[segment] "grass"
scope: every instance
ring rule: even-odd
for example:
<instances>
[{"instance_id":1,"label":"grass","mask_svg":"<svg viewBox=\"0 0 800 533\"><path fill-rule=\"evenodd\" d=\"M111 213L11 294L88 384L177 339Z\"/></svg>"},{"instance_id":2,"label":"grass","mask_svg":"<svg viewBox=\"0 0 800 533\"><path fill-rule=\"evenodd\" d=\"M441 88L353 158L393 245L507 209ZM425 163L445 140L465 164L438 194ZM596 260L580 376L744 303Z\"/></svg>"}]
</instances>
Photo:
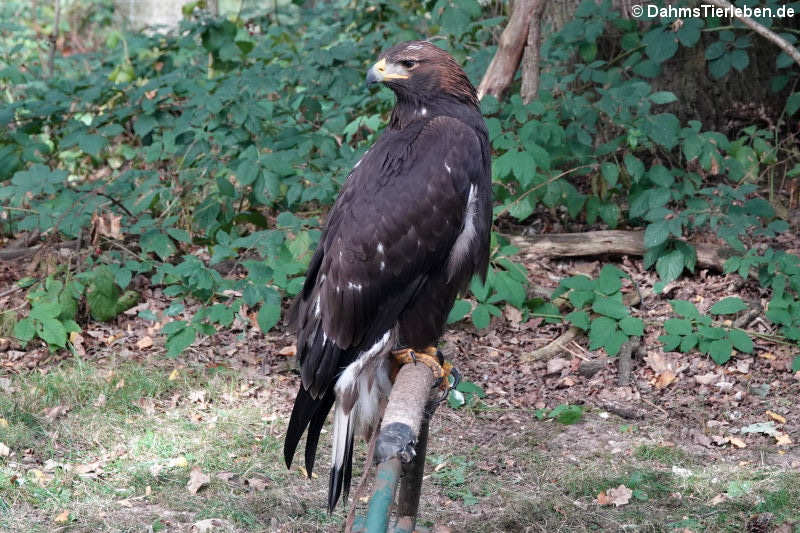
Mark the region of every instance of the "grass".
<instances>
[{"instance_id":1,"label":"grass","mask_svg":"<svg viewBox=\"0 0 800 533\"><path fill-rule=\"evenodd\" d=\"M12 450L10 457L0 457L0 531L50 531L67 526L72 531L169 531L206 519L220 519L220 531L314 531L340 528L344 518L342 509L329 518L324 509L326 482L324 474L312 481L284 468L281 453L289 379L285 377L249 379L226 369L187 368L177 371L129 362L104 369L77 359L40 373L11 376L11 393L0 395L0 440ZM698 458L678 446L663 446L644 441L643 432L620 431L617 422L588 415L576 426L534 421L512 430L496 422L499 413L442 408L434 421L422 507L421 524L446 524L458 531L672 531L687 527L692 531L744 531L754 516L770 512L773 525L800 522L800 474L767 467ZM623 484L632 491L631 501L620 507L596 505L597 494ZM185 488L194 465L212 477L208 485L195 494ZM624 451L610 451L596 434L627 442ZM327 434L321 443L319 465L327 464ZM357 469L365 451L357 449ZM260 480L264 487L252 488L252 479Z\"/></svg>"}]
</instances>

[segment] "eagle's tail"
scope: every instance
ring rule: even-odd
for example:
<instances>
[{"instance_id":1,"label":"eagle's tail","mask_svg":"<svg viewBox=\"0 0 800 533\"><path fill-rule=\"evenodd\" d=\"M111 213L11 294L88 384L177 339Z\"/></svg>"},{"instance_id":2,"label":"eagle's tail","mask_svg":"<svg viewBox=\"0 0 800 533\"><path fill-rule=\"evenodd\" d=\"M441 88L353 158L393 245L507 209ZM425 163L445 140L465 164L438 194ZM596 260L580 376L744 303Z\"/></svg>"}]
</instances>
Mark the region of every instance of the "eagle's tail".
<instances>
[{"instance_id":1,"label":"eagle's tail","mask_svg":"<svg viewBox=\"0 0 800 533\"><path fill-rule=\"evenodd\" d=\"M330 471L328 495L328 508L329 514L333 511L340 497L344 492L344 499L347 500L349 492L351 477L354 434L354 410L346 413L342 407L341 402L337 402L334 416L333 429L333 435L332 466Z\"/></svg>"},{"instance_id":2,"label":"eagle's tail","mask_svg":"<svg viewBox=\"0 0 800 533\"><path fill-rule=\"evenodd\" d=\"M389 361L387 356L394 344L393 331L389 330L367 350L361 353L357 359L346 367L338 379L334 388L336 395L336 405L334 413L332 463L329 484L328 505L331 512L343 493L346 501L349 492L352 468L353 441L355 435L369 436L374 432L380 421L382 402L388 398L392 386L389 374Z\"/></svg>"}]
</instances>

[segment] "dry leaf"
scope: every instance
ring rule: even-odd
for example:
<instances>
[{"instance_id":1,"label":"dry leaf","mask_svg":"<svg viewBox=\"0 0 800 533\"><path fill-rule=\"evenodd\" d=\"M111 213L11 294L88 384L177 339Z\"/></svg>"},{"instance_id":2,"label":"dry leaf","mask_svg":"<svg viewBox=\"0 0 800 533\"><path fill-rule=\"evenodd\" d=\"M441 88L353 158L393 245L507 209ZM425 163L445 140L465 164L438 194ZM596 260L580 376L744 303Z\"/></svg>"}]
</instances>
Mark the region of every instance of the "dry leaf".
<instances>
[{"instance_id":1,"label":"dry leaf","mask_svg":"<svg viewBox=\"0 0 800 533\"><path fill-rule=\"evenodd\" d=\"M210 476L203 473L199 466L195 466L191 469L189 480L187 483L186 487L192 494L196 494L199 490L210 482Z\"/></svg>"},{"instance_id":2,"label":"dry leaf","mask_svg":"<svg viewBox=\"0 0 800 533\"><path fill-rule=\"evenodd\" d=\"M675 381L676 377L671 371L667 371L660 374L656 377L655 384L656 389L662 389L668 386Z\"/></svg>"},{"instance_id":3,"label":"dry leaf","mask_svg":"<svg viewBox=\"0 0 800 533\"><path fill-rule=\"evenodd\" d=\"M48 422L52 423L58 418L64 415L67 411L67 407L62 405L58 405L60 406L56 406L44 410L44 415Z\"/></svg>"},{"instance_id":4,"label":"dry leaf","mask_svg":"<svg viewBox=\"0 0 800 533\"><path fill-rule=\"evenodd\" d=\"M762 352L758 354L759 357L764 358L770 360L774 360L777 358L776 357L773 353L769 352Z\"/></svg>"},{"instance_id":5,"label":"dry leaf","mask_svg":"<svg viewBox=\"0 0 800 533\"><path fill-rule=\"evenodd\" d=\"M745 442L741 439L737 437L730 437L730 441L735 447L740 448L744 448L747 446Z\"/></svg>"},{"instance_id":6,"label":"dry leaf","mask_svg":"<svg viewBox=\"0 0 800 533\"><path fill-rule=\"evenodd\" d=\"M194 390L189 393L188 398L190 402L197 403L205 403L206 390Z\"/></svg>"},{"instance_id":7,"label":"dry leaf","mask_svg":"<svg viewBox=\"0 0 800 533\"><path fill-rule=\"evenodd\" d=\"M711 439L715 445L722 446L723 446L729 442L730 442L730 438L720 435L713 435L712 434Z\"/></svg>"},{"instance_id":8,"label":"dry leaf","mask_svg":"<svg viewBox=\"0 0 800 533\"><path fill-rule=\"evenodd\" d=\"M4 418L0 417L0 427L6 428L10 426L9 425L8 421Z\"/></svg>"},{"instance_id":9,"label":"dry leaf","mask_svg":"<svg viewBox=\"0 0 800 533\"><path fill-rule=\"evenodd\" d=\"M52 477L47 475L39 469L34 469L28 470L28 474L32 476L37 484L41 487L46 487Z\"/></svg>"},{"instance_id":10,"label":"dry leaf","mask_svg":"<svg viewBox=\"0 0 800 533\"><path fill-rule=\"evenodd\" d=\"M700 375L695 375L694 378L697 383L703 385L709 385L715 382L719 379L719 374L712 372L706 374Z\"/></svg>"},{"instance_id":11,"label":"dry leaf","mask_svg":"<svg viewBox=\"0 0 800 533\"><path fill-rule=\"evenodd\" d=\"M190 529L191 533L208 533L226 531L234 531L235 529L234 525L230 522L226 520L218 518L209 518L211 519L206 519L193 523Z\"/></svg>"},{"instance_id":12,"label":"dry leaf","mask_svg":"<svg viewBox=\"0 0 800 533\"><path fill-rule=\"evenodd\" d=\"M603 491L598 494L596 498L597 503L602 506L610 504L610 500L605 491Z\"/></svg>"},{"instance_id":13,"label":"dry leaf","mask_svg":"<svg viewBox=\"0 0 800 533\"><path fill-rule=\"evenodd\" d=\"M76 354L80 356L85 356L86 354L85 349L83 345L84 339L78 332L72 331L69 335L69 340Z\"/></svg>"},{"instance_id":14,"label":"dry leaf","mask_svg":"<svg viewBox=\"0 0 800 533\"><path fill-rule=\"evenodd\" d=\"M617 507L628 504L632 495L632 491L624 485L621 485L616 488L607 490L607 495L609 499L609 503L613 503Z\"/></svg>"},{"instance_id":15,"label":"dry leaf","mask_svg":"<svg viewBox=\"0 0 800 533\"><path fill-rule=\"evenodd\" d=\"M786 418L779 414L769 410L766 410L766 415L771 419L779 423L780 424L785 424L786 422Z\"/></svg>"},{"instance_id":16,"label":"dry leaf","mask_svg":"<svg viewBox=\"0 0 800 533\"><path fill-rule=\"evenodd\" d=\"M96 399L93 403L93 406L98 407L103 407L106 403L107 399L104 393L100 393Z\"/></svg>"},{"instance_id":17,"label":"dry leaf","mask_svg":"<svg viewBox=\"0 0 800 533\"><path fill-rule=\"evenodd\" d=\"M0 457L8 457L10 454L10 448L6 445L4 443L0 442Z\"/></svg>"},{"instance_id":18,"label":"dry leaf","mask_svg":"<svg viewBox=\"0 0 800 533\"><path fill-rule=\"evenodd\" d=\"M278 353L279 355L288 357L292 357L296 355L296 346L294 345L290 345L281 349Z\"/></svg>"},{"instance_id":19,"label":"dry leaf","mask_svg":"<svg viewBox=\"0 0 800 533\"><path fill-rule=\"evenodd\" d=\"M648 365L656 374L660 374L664 372L672 370L671 366L666 360L663 354L656 352L651 352L645 357L645 361Z\"/></svg>"},{"instance_id":20,"label":"dry leaf","mask_svg":"<svg viewBox=\"0 0 800 533\"><path fill-rule=\"evenodd\" d=\"M176 367L170 374L168 378L168 381L174 381L178 378L179 374L179 371Z\"/></svg>"},{"instance_id":21,"label":"dry leaf","mask_svg":"<svg viewBox=\"0 0 800 533\"><path fill-rule=\"evenodd\" d=\"M54 517L53 521L57 523L64 523L68 522L70 513L69 510L64 510Z\"/></svg>"},{"instance_id":22,"label":"dry leaf","mask_svg":"<svg viewBox=\"0 0 800 533\"><path fill-rule=\"evenodd\" d=\"M792 441L788 434L784 433L779 433L781 434L775 435L776 440L776 444L779 446L787 446L792 444Z\"/></svg>"},{"instance_id":23,"label":"dry leaf","mask_svg":"<svg viewBox=\"0 0 800 533\"><path fill-rule=\"evenodd\" d=\"M171 467L175 467L184 468L188 466L188 462L184 456L179 456L169 461L169 466Z\"/></svg>"},{"instance_id":24,"label":"dry leaf","mask_svg":"<svg viewBox=\"0 0 800 533\"><path fill-rule=\"evenodd\" d=\"M547 361L547 375L559 373L563 369L569 366L570 362L566 359L562 358L554 358Z\"/></svg>"},{"instance_id":25,"label":"dry leaf","mask_svg":"<svg viewBox=\"0 0 800 533\"><path fill-rule=\"evenodd\" d=\"M268 480L254 477L255 478L246 479L245 484L249 486L255 490L259 492L264 491L267 485Z\"/></svg>"},{"instance_id":26,"label":"dry leaf","mask_svg":"<svg viewBox=\"0 0 800 533\"><path fill-rule=\"evenodd\" d=\"M722 493L721 493L712 498L712 499L709 503L710 506L716 506L720 504L726 502L727 498L726 494Z\"/></svg>"},{"instance_id":27,"label":"dry leaf","mask_svg":"<svg viewBox=\"0 0 800 533\"><path fill-rule=\"evenodd\" d=\"M104 472L103 471L99 461L95 462L73 466L72 469L75 473L82 477L95 478Z\"/></svg>"},{"instance_id":28,"label":"dry leaf","mask_svg":"<svg viewBox=\"0 0 800 533\"><path fill-rule=\"evenodd\" d=\"M137 348L141 350L152 347L153 345L153 341L152 337L148 336L144 336L138 340L136 344Z\"/></svg>"},{"instance_id":29,"label":"dry leaf","mask_svg":"<svg viewBox=\"0 0 800 533\"><path fill-rule=\"evenodd\" d=\"M98 234L112 239L121 240L123 239L123 235L121 231L121 215L115 215L112 213L105 213L102 215L98 215L95 213L92 217L92 235L93 233L92 243L95 244L97 240Z\"/></svg>"},{"instance_id":30,"label":"dry leaf","mask_svg":"<svg viewBox=\"0 0 800 533\"><path fill-rule=\"evenodd\" d=\"M522 314L520 310L510 305L506 305L504 309L504 314L507 320L513 324L513 325L517 325L521 322L522 318Z\"/></svg>"}]
</instances>

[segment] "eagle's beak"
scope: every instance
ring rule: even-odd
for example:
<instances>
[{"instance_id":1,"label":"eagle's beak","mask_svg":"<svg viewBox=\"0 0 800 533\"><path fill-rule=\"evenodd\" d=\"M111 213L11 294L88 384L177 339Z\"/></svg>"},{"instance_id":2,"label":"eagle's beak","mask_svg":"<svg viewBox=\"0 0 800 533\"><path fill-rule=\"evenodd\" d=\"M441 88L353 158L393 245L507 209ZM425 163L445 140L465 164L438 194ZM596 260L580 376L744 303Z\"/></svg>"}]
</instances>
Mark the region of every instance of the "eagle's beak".
<instances>
[{"instance_id":1,"label":"eagle's beak","mask_svg":"<svg viewBox=\"0 0 800 533\"><path fill-rule=\"evenodd\" d=\"M409 76L406 70L402 66L388 63L385 58L382 58L369 69L366 78L366 85L368 86L374 83L397 79L407 79Z\"/></svg>"}]
</instances>

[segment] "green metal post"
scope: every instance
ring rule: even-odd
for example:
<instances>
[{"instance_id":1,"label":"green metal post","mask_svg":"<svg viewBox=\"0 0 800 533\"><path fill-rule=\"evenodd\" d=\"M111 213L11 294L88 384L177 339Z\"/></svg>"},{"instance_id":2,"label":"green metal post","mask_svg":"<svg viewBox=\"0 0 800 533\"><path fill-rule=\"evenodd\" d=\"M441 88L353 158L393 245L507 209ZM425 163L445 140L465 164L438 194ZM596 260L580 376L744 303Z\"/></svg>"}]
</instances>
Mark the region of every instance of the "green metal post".
<instances>
[{"instance_id":1,"label":"green metal post","mask_svg":"<svg viewBox=\"0 0 800 533\"><path fill-rule=\"evenodd\" d=\"M366 520L366 532L371 533L385 533L388 529L392 506L402 470L402 466L398 457L380 464L377 468L374 491L369 504Z\"/></svg>"}]
</instances>

